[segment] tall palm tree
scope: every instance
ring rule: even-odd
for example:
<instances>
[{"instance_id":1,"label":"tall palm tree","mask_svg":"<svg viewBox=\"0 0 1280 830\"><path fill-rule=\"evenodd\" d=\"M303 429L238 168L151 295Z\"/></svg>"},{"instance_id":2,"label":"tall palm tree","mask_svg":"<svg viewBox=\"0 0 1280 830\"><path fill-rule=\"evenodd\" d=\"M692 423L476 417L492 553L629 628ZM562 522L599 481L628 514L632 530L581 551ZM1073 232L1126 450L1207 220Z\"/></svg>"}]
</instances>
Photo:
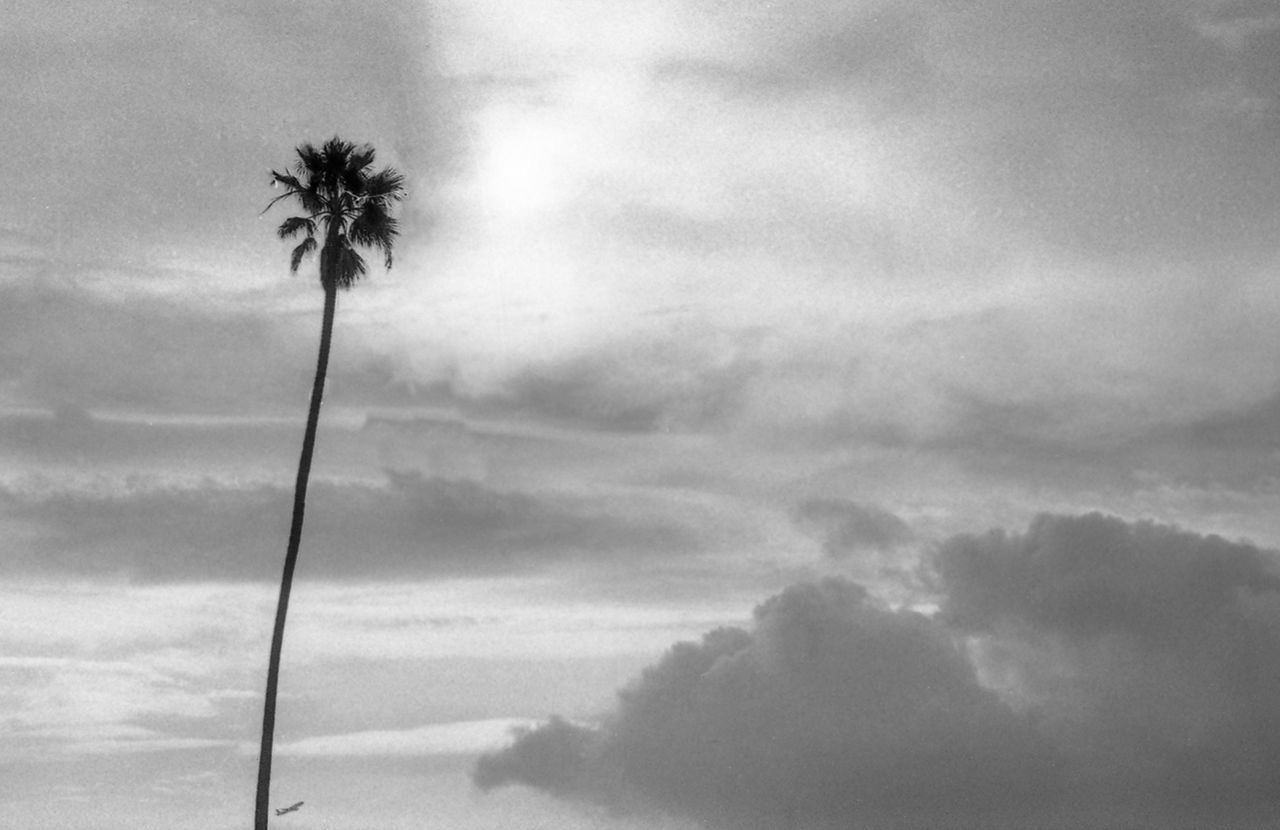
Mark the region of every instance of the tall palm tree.
<instances>
[{"instance_id":1,"label":"tall palm tree","mask_svg":"<svg viewBox=\"0 0 1280 830\"><path fill-rule=\"evenodd\" d=\"M295 197L304 214L287 218L277 229L280 239L303 238L291 253L290 271L296 273L303 260L319 248L319 279L325 295L319 351L296 483L291 525L274 626L266 688L255 809L255 830L267 829L275 714L281 652L290 591L300 545L307 488L324 387L338 290L349 288L366 274L367 266L357 247L370 247L384 254L386 268L391 268L393 244L398 233L398 223L389 209L405 195L404 176L390 167L373 172L375 152L371 145L357 146L335 137L318 149L308 142L296 148L298 158L293 173L271 171L273 188L283 186L286 192L270 201L264 213L281 200Z\"/></svg>"}]
</instances>

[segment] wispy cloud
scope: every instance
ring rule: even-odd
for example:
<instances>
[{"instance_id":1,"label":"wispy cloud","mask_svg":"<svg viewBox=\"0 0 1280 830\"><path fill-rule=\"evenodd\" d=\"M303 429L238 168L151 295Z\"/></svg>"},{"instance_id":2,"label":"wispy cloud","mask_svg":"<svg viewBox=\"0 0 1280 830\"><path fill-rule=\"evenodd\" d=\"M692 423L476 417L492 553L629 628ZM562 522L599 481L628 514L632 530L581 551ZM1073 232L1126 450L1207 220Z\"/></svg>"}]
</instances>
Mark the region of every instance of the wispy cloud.
<instances>
[{"instance_id":1,"label":"wispy cloud","mask_svg":"<svg viewBox=\"0 0 1280 830\"><path fill-rule=\"evenodd\" d=\"M586 557L694 558L705 552L702 535L715 529L714 520L674 502L665 504L659 496L586 495L498 490L471 481L427 478L415 473L387 473L383 484L315 481L312 488L308 571L318 578L378 578L537 570L541 565ZM8 561L10 572L124 575L149 581L219 579L258 580L275 576L279 566L271 540L282 539L292 492L284 486L203 480L190 483L120 483L82 489L0 489L0 512L29 529L24 555Z\"/></svg>"},{"instance_id":2,"label":"wispy cloud","mask_svg":"<svg viewBox=\"0 0 1280 830\"><path fill-rule=\"evenodd\" d=\"M695 609L581 597L558 581L487 577L429 582L301 583L293 595L281 741L300 744L299 754L392 753L481 752L500 744L514 709L520 722L568 700L558 686L570 677L579 688L572 697L583 707L599 706L618 677L671 640L739 616L742 605L734 600ZM261 684L274 596L266 586L240 583L107 584L97 581L35 581L9 579L0 596L0 694L6 706L0 764L167 752L230 751L254 734L260 714ZM463 725L419 729L416 725L431 717ZM371 684L378 689L376 711L368 710ZM503 689L489 688L495 677L507 678ZM455 696L462 687L473 689L462 701Z\"/></svg>"},{"instance_id":3,"label":"wispy cloud","mask_svg":"<svg viewBox=\"0 0 1280 830\"><path fill-rule=\"evenodd\" d=\"M532 727L533 721L514 719L491 719L487 720L432 724L404 730L378 730L312 737L280 745L277 750L280 755L306 757L391 757L449 755L475 755L502 747L516 730Z\"/></svg>"}]
</instances>

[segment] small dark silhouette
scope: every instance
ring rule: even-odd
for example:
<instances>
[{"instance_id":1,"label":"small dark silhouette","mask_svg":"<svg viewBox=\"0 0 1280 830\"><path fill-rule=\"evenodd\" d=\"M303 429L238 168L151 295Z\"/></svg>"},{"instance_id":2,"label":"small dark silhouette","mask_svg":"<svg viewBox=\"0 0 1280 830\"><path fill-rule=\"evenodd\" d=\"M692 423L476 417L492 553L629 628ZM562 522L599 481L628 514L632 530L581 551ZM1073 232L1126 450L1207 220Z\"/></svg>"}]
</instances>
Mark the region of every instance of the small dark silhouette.
<instances>
[{"instance_id":1,"label":"small dark silhouette","mask_svg":"<svg viewBox=\"0 0 1280 830\"><path fill-rule=\"evenodd\" d=\"M335 137L318 149L308 142L296 148L298 158L293 173L271 171L273 187L285 186L285 193L271 200L263 214L281 200L295 197L304 214L286 219L276 231L281 240L303 235L303 240L291 251L290 271L296 273L304 258L319 250L319 278L325 296L319 352L295 488L292 521L281 583L269 659L255 805L255 830L267 830L274 726L281 651L289 597L300 544L306 494L327 367L338 289L349 289L368 269L356 247L370 247L384 254L386 268L390 268L398 224L389 209L405 195L404 176L390 167L374 172L375 152L371 145L357 146Z\"/></svg>"},{"instance_id":2,"label":"small dark silhouette","mask_svg":"<svg viewBox=\"0 0 1280 830\"><path fill-rule=\"evenodd\" d=\"M275 812L276 816L280 816L292 812L297 811L304 803L302 800L290 806L281 808L277 808Z\"/></svg>"}]
</instances>

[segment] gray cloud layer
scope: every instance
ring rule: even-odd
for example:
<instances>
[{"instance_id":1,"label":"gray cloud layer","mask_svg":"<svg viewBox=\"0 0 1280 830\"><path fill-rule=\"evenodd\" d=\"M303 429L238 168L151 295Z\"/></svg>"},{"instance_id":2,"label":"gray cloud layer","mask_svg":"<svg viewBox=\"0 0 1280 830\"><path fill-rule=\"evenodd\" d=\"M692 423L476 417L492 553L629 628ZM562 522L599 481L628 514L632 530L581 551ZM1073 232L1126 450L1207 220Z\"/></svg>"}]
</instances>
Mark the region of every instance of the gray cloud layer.
<instances>
[{"instance_id":1,"label":"gray cloud layer","mask_svg":"<svg viewBox=\"0 0 1280 830\"><path fill-rule=\"evenodd\" d=\"M941 546L934 564L943 606L935 617L881 607L855 584L836 580L792 587L757 608L753 628L712 631L699 643L681 643L619 693L618 706L599 727L552 720L477 763L474 780L485 789L519 782L566 797L631 809L654 808L681 813L717 826L755 827L885 825L1021 826L1027 820L1074 827L1111 826L1123 816L1135 826L1156 826L1179 815L1223 826L1253 809L1275 809L1273 775L1280 757L1280 563L1273 552L1164 526L1096 515L1039 517L1025 533L954 537Z\"/></svg>"},{"instance_id":2,"label":"gray cloud layer","mask_svg":"<svg viewBox=\"0 0 1280 830\"><path fill-rule=\"evenodd\" d=\"M700 550L699 529L647 508L628 509L606 499L500 490L470 481L428 478L419 474L390 472L382 485L313 480L309 493L305 562L300 573L312 578L377 579L520 571L565 559L689 555ZM13 573L88 574L124 576L145 581L181 581L197 579L252 580L277 578L292 500L291 488L267 484L249 486L211 480L171 484L145 480L83 489L0 487L0 521L22 532L25 542L6 557L0 569Z\"/></svg>"}]
</instances>

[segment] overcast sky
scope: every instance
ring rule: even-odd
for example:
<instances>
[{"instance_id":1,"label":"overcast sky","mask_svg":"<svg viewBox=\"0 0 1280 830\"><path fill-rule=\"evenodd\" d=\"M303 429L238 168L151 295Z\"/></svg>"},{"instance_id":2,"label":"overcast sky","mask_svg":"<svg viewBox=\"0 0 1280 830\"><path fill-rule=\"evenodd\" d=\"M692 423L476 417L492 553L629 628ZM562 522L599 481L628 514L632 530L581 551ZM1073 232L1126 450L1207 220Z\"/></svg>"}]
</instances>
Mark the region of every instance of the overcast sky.
<instances>
[{"instance_id":1,"label":"overcast sky","mask_svg":"<svg viewBox=\"0 0 1280 830\"><path fill-rule=\"evenodd\" d=\"M0 285L0 828L240 828L250 820L268 641L323 302L313 267L291 278L268 173L291 163L296 144L335 136L371 145L409 181L395 265L341 296L304 540L285 645L273 798L307 804L274 824L300 828L705 828L1271 826L1280 737L1280 12L1268 0L791 0L97 3L15 3L0 14Z\"/></svg>"}]
</instances>

